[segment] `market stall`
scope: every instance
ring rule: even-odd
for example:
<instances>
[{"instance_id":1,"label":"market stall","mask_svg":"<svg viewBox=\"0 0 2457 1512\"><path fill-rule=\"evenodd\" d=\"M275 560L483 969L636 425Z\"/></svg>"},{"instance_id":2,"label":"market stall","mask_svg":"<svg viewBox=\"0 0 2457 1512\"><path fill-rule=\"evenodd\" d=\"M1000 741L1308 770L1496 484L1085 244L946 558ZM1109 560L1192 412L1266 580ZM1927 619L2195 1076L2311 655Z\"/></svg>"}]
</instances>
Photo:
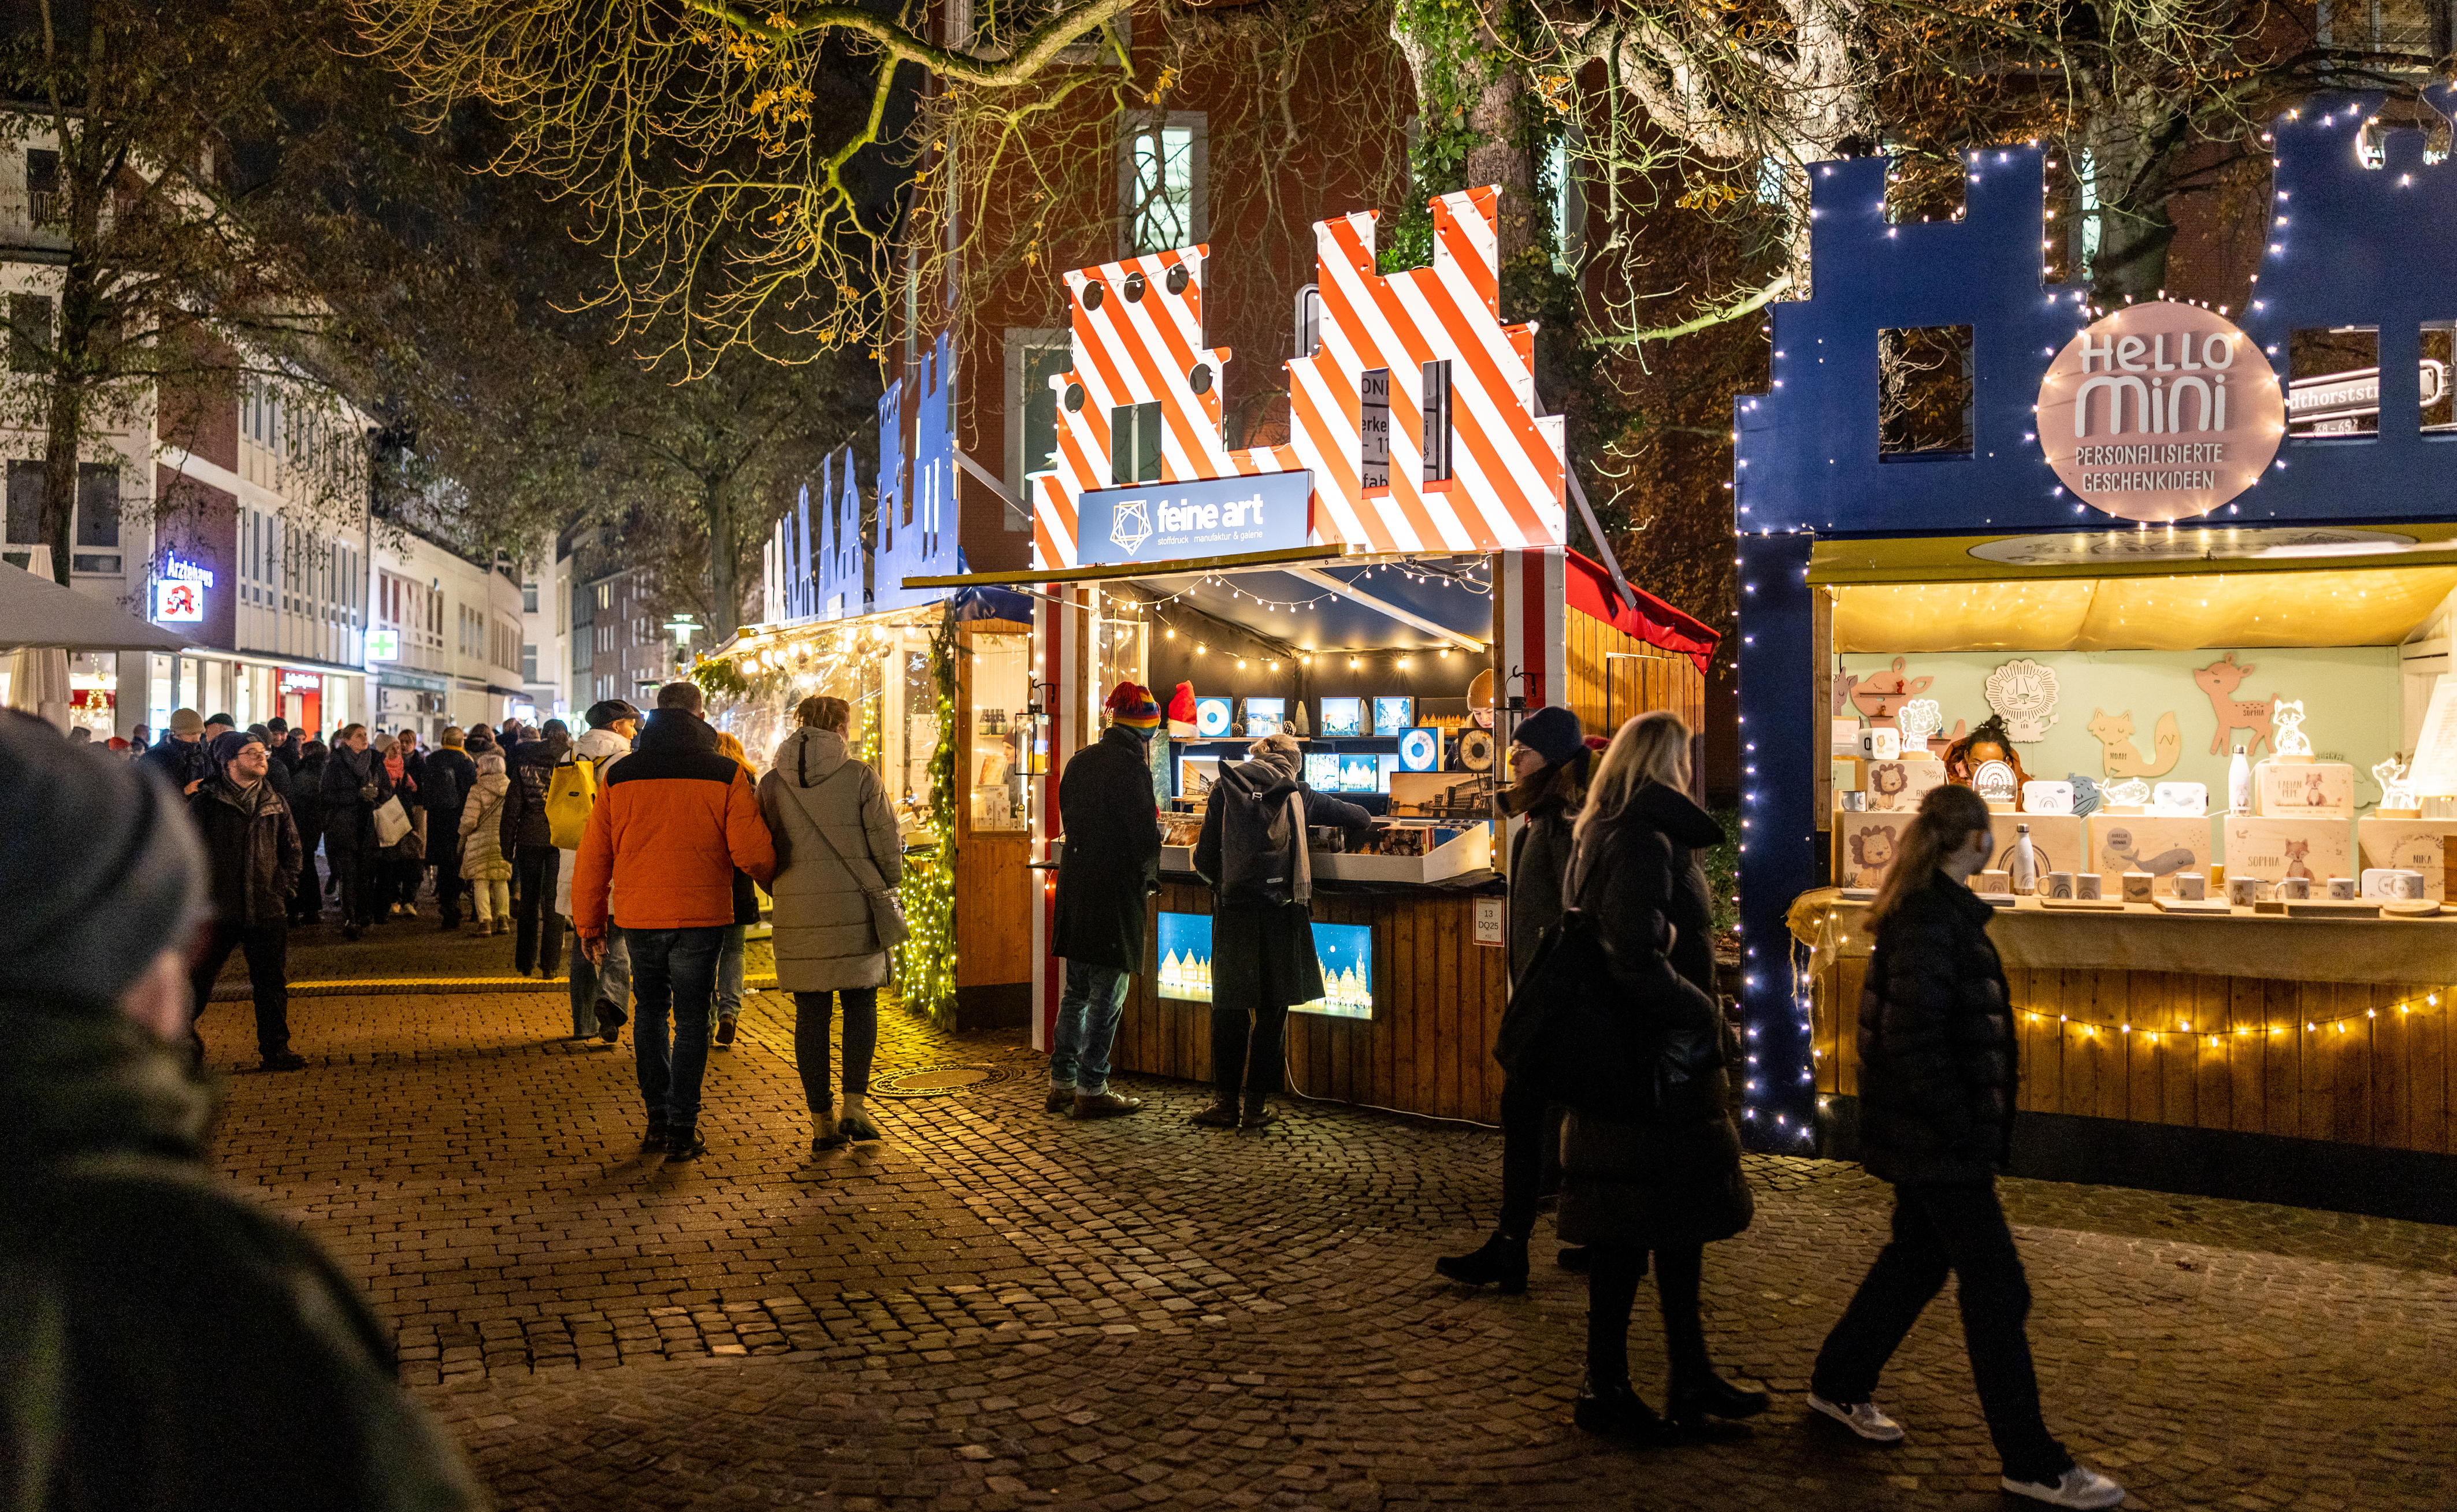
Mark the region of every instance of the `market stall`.
<instances>
[{"instance_id":1,"label":"market stall","mask_svg":"<svg viewBox=\"0 0 2457 1512\"><path fill-rule=\"evenodd\" d=\"M1993 902L2021 1040L2015 1170L2037 1174L2450 1219L2457 1086L2447 1044L2457 923L2446 911L2457 800L2457 680L2446 677L2457 575L2457 509L2448 505L2447 314L2410 247L2386 248L2381 226L2457 207L2457 172L2422 162L2420 135L2383 133L2349 147L2374 112L2346 100L2276 122L2278 224L2248 312L2168 300L2101 311L2040 276L2041 155L2032 149L1972 154L1964 217L1926 226L1889 221L1882 159L1817 167L1815 264L1853 270L1775 316L1775 388L1740 402L1735 496L1743 560L1744 919L1752 1131L1761 1144L1849 1156L1856 1148L1856 1007L1870 943L1862 916L1922 795L1942 781L1966 782L1991 801L1999 854L1973 885ZM1935 392L1911 396L1880 370L1920 342L1961 345Z\"/></svg>"},{"instance_id":2,"label":"market stall","mask_svg":"<svg viewBox=\"0 0 2457 1512\"><path fill-rule=\"evenodd\" d=\"M1131 987L1115 1062L1121 1068L1192 1080L1208 1079L1210 893L1190 869L1210 779L1258 735L1285 731L1302 743L1307 781L1391 819L1361 855L1317 836L1313 916L1327 995L1290 1015L1290 1084L1299 1092L1444 1116L1495 1119L1500 1084L1489 1051L1507 991L1504 861L1508 837L1493 821L1494 784L1515 720L1530 708L1567 701L1596 729L1660 706L1703 722L1703 672L1715 633L1562 546L1565 508L1559 420L1535 414L1529 330L1500 325L1495 310L1493 190L1437 200L1436 268L1374 274L1370 215L1323 223L1320 323L1288 369L1295 402L1287 444L1233 451L1222 445L1218 367L1230 354L1202 344L1206 248L1181 249L1070 273L1072 368L1055 376L1058 469L1034 475L1035 566L1023 571L904 579L920 591L996 583L1034 594L1033 673L1049 750L1033 813L1045 900L1063 838L1056 783L1067 757L1100 736L1102 698L1121 679L1147 684L1173 715L1150 749L1167 845L1142 975ZM1047 907L1035 920L1036 1043L1045 1048L1063 967L1046 957ZM1348 313L1370 303L1385 313L1370 326Z\"/></svg>"}]
</instances>

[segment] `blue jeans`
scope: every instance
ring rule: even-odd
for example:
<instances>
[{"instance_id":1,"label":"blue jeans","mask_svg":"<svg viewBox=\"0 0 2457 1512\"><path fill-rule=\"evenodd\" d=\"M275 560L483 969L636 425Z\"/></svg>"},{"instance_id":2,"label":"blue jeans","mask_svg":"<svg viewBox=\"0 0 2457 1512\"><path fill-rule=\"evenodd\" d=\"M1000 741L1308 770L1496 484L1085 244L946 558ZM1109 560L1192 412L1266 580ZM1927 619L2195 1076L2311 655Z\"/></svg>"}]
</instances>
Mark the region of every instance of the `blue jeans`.
<instances>
[{"instance_id":1,"label":"blue jeans","mask_svg":"<svg viewBox=\"0 0 2457 1512\"><path fill-rule=\"evenodd\" d=\"M568 984L574 1036L584 1038L600 1032L596 1009L599 1001L628 1013L630 988L630 962L624 930L609 920L606 934L607 954L602 963L592 965L576 944L571 956Z\"/></svg>"},{"instance_id":2,"label":"blue jeans","mask_svg":"<svg viewBox=\"0 0 2457 1512\"><path fill-rule=\"evenodd\" d=\"M1066 964L1064 985L1054 1033L1050 1067L1053 1087L1073 1087L1083 1096L1097 1096L1106 1091L1113 1043L1121 1022L1129 974L1123 970L1069 961Z\"/></svg>"},{"instance_id":3,"label":"blue jeans","mask_svg":"<svg viewBox=\"0 0 2457 1512\"><path fill-rule=\"evenodd\" d=\"M726 925L628 931L635 1005L634 1040L639 1084L649 1116L678 1129L695 1127L708 1052L715 974ZM668 1048L668 1011L673 1020L672 1045Z\"/></svg>"},{"instance_id":4,"label":"blue jeans","mask_svg":"<svg viewBox=\"0 0 2457 1512\"><path fill-rule=\"evenodd\" d=\"M727 927L719 961L715 990L716 1012L720 1019L731 1021L738 1018L743 999L744 953L747 926L738 923Z\"/></svg>"}]
</instances>

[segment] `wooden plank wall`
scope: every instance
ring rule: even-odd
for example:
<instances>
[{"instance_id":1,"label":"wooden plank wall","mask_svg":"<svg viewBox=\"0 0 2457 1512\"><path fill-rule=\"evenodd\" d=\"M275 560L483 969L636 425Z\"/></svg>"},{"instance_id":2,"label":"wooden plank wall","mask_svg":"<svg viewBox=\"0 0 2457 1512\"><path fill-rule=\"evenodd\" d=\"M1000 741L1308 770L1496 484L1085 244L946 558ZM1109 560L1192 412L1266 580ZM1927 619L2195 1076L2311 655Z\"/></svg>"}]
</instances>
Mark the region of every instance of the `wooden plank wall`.
<instances>
[{"instance_id":1,"label":"wooden plank wall","mask_svg":"<svg viewBox=\"0 0 2457 1512\"><path fill-rule=\"evenodd\" d=\"M2438 984L2398 984L2300 983L2152 971L2017 969L2008 972L2020 1033L2021 1109L2457 1154L2457 1056L2452 1056L2450 1016L2457 1001ZM1866 961L1848 958L1822 975L1817 984L1813 1041L1821 1093L1857 1093L1855 1018Z\"/></svg>"},{"instance_id":2,"label":"wooden plank wall","mask_svg":"<svg viewBox=\"0 0 2457 1512\"><path fill-rule=\"evenodd\" d=\"M1373 929L1375 1018L1364 1022L1291 1013L1287 1039L1290 1086L1306 1096L1497 1124L1502 1073L1490 1053L1508 989L1506 951L1473 942L1473 895L1428 890L1420 893L1317 895L1312 917L1324 923L1368 924ZM1170 882L1162 887L1146 935L1146 968L1130 989L1113 1060L1116 1068L1204 1083L1211 1078L1209 1006L1156 996L1157 911L1208 914L1208 888Z\"/></svg>"},{"instance_id":3,"label":"wooden plank wall","mask_svg":"<svg viewBox=\"0 0 2457 1512\"><path fill-rule=\"evenodd\" d=\"M1027 869L1031 841L1029 834L974 832L959 843L954 910L958 956L958 984L963 987L1030 982L1032 976L1030 915L1037 875Z\"/></svg>"},{"instance_id":4,"label":"wooden plank wall","mask_svg":"<svg viewBox=\"0 0 2457 1512\"><path fill-rule=\"evenodd\" d=\"M1569 705L1590 734L1609 735L1634 715L1667 708L1680 715L1693 731L1703 728L1704 717L1704 677L1686 656L1664 651L1622 632L1614 626L1575 610L1565 614ZM1611 653L1611 708L1606 707L1607 653Z\"/></svg>"}]
</instances>

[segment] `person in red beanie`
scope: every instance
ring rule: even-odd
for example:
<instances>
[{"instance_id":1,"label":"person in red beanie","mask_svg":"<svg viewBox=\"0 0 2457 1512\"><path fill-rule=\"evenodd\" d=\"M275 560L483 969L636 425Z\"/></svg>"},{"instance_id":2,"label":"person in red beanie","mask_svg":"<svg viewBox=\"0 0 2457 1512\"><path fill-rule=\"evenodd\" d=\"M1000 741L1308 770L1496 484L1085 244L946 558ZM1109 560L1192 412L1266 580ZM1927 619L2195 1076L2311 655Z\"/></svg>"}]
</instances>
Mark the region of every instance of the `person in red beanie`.
<instances>
[{"instance_id":1,"label":"person in red beanie","mask_svg":"<svg viewBox=\"0 0 2457 1512\"><path fill-rule=\"evenodd\" d=\"M1086 1119L1132 1114L1143 1101L1112 1093L1107 1085L1110 1057L1127 984L1142 965L1146 898L1156 884L1162 844L1149 762L1149 744L1162 716L1147 689L1130 681L1120 683L1106 701L1111 721L1101 739L1071 757L1061 777L1058 812L1064 832L1057 880L1051 954L1066 962L1064 984L1053 1042L1046 1110Z\"/></svg>"}]
</instances>

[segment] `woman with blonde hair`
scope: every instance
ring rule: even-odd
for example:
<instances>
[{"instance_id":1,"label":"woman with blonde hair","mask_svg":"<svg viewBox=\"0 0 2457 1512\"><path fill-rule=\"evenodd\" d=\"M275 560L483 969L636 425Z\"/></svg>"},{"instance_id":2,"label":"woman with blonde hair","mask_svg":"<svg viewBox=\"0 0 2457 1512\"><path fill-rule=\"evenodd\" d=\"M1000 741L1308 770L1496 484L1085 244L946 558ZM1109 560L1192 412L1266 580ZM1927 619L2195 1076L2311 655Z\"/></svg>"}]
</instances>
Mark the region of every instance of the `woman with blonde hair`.
<instances>
[{"instance_id":1,"label":"woman with blonde hair","mask_svg":"<svg viewBox=\"0 0 2457 1512\"><path fill-rule=\"evenodd\" d=\"M887 977L888 944L878 932L883 904L873 900L902 880L901 840L883 783L848 747L851 707L841 698L814 695L796 706L797 726L777 748L774 766L758 784L759 804L775 842L778 868L772 884L774 953L780 989L794 993L795 1059L814 1124L813 1153L880 1137L864 1106L878 1032L877 992ZM839 1112L829 1054L829 1021L842 1005L841 1078L844 1100Z\"/></svg>"},{"instance_id":2,"label":"woman with blonde hair","mask_svg":"<svg viewBox=\"0 0 2457 1512\"><path fill-rule=\"evenodd\" d=\"M1661 1442L1669 1435L1628 1378L1627 1331L1638 1287L1653 1255L1671 1377L1665 1416L1680 1428L1703 1433L1706 1418L1742 1419L1765 1411L1766 1396L1727 1385L1711 1371L1700 1309L1703 1245L1744 1231L1754 1213L1730 1106L1730 1076L1741 1056L1714 994L1711 910L1700 852L1724 839L1720 825L1689 797L1691 732L1675 714L1659 710L1631 719L1618 731L1596 771L1578 820L1566 891L1571 904L1592 921L1627 1016L1622 1043L1594 1047L1599 1057L1626 1053L1631 1073L1618 1096L1572 1108L1564 1118L1559 1231L1562 1243L1588 1245L1590 1274L1586 1383L1574 1411L1581 1429L1640 1442Z\"/></svg>"}]
</instances>

